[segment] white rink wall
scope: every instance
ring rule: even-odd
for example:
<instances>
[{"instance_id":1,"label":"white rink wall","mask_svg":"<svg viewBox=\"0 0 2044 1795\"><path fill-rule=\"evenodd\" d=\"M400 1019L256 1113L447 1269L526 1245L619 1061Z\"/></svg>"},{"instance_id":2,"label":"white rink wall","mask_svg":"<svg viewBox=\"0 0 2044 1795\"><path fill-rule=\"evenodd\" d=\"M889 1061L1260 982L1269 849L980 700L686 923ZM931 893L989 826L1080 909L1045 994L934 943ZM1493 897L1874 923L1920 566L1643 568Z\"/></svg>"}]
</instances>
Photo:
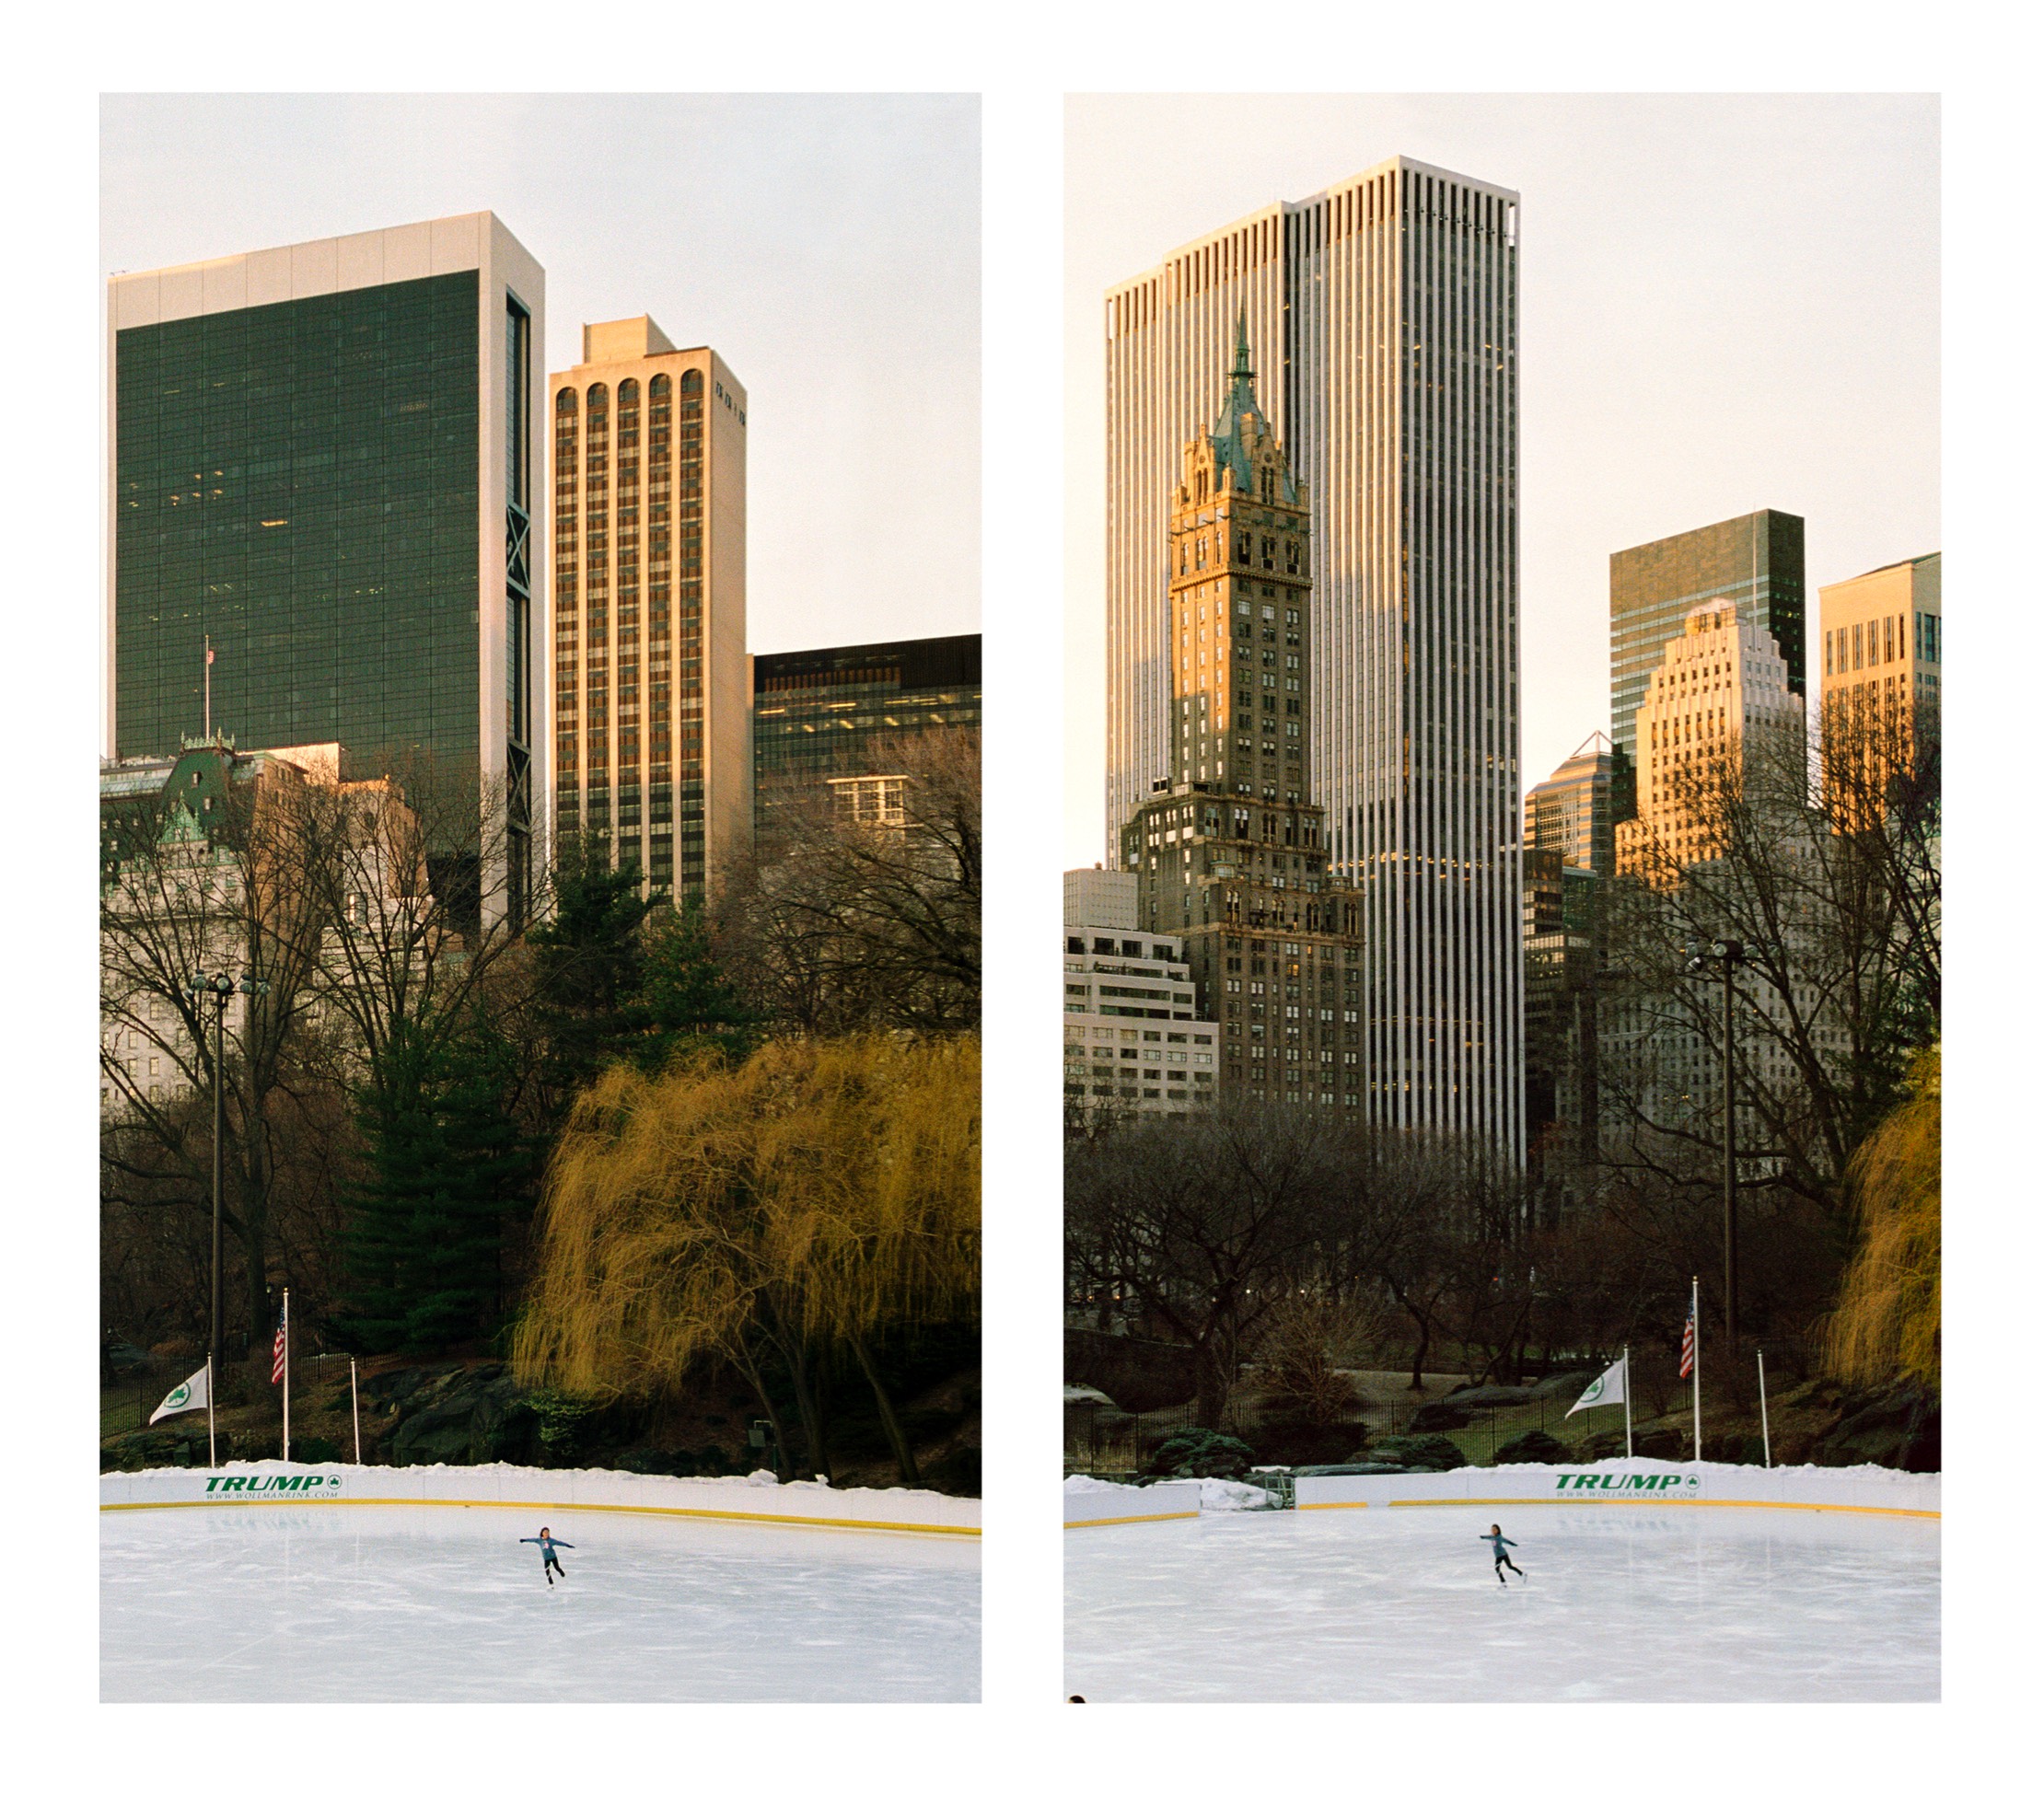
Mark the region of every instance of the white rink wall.
<instances>
[{"instance_id":1,"label":"white rink wall","mask_svg":"<svg viewBox=\"0 0 2044 1795\"><path fill-rule=\"evenodd\" d=\"M1764 1467L1634 1458L1608 1460L1587 1465L1473 1467L1451 1472L1308 1477L1297 1480L1294 1503L1298 1510L1504 1504L1593 1505L1645 1502L1695 1506L1772 1506L1938 1518L1941 1514L1941 1477L1868 1465L1842 1468L1806 1466ZM1175 1480L1137 1488L1074 1475L1064 1481L1064 1524L1069 1527L1197 1517L1202 1511L1237 1510L1259 1504L1216 1497L1247 1488L1213 1480Z\"/></svg>"},{"instance_id":2,"label":"white rink wall","mask_svg":"<svg viewBox=\"0 0 2044 1795\"><path fill-rule=\"evenodd\" d=\"M124 1510L292 1504L482 1506L560 1512L592 1509L628 1513L858 1528L977 1537L981 1529L981 1501L917 1489L839 1489L817 1483L777 1484L767 1475L686 1479L609 1470L552 1470L508 1465L396 1467L347 1465L304 1465L264 1460L226 1464L215 1469L180 1467L100 1475L99 1503L102 1512Z\"/></svg>"},{"instance_id":3,"label":"white rink wall","mask_svg":"<svg viewBox=\"0 0 2044 1795\"><path fill-rule=\"evenodd\" d=\"M1075 1475L1064 1482L1064 1524L1068 1527L1110 1524L1115 1523L1197 1518L1202 1506L1202 1486L1199 1480L1172 1480L1138 1488Z\"/></svg>"},{"instance_id":4,"label":"white rink wall","mask_svg":"<svg viewBox=\"0 0 2044 1795\"><path fill-rule=\"evenodd\" d=\"M1805 1466L1762 1467L1632 1457L1576 1465L1513 1465L1397 1476L1321 1477L1298 1479L1294 1496L1297 1509L1516 1504L1582 1505L1655 1503L1693 1506L1777 1506L1826 1511L1871 1511L1934 1518L1941 1516L1941 1477L1867 1465L1842 1468Z\"/></svg>"}]
</instances>

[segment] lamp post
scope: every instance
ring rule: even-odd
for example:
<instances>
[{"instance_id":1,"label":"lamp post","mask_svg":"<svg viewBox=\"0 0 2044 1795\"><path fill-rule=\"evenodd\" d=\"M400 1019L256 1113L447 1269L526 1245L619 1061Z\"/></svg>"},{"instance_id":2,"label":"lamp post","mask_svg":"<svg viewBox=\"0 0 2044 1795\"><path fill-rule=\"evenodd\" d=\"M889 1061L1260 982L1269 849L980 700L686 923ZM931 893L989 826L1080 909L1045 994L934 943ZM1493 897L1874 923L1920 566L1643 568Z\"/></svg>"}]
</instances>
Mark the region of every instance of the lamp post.
<instances>
[{"instance_id":1,"label":"lamp post","mask_svg":"<svg viewBox=\"0 0 2044 1795\"><path fill-rule=\"evenodd\" d=\"M221 1298L223 1260L222 1210L224 1088L222 1072L225 1008L237 990L247 996L267 993L267 983L244 973L238 980L224 973L194 973L187 988L200 1000L210 998L214 1002L212 1058L212 1186L210 1361L216 1380L223 1361L223 1320ZM209 1400L217 1401L217 1395L209 1391Z\"/></svg>"},{"instance_id":2,"label":"lamp post","mask_svg":"<svg viewBox=\"0 0 2044 1795\"><path fill-rule=\"evenodd\" d=\"M1718 972L1723 979L1723 1092L1724 1097L1723 1159L1725 1315L1727 1347L1736 1352L1737 1330L1737 1254L1736 1103L1733 999L1733 974L1745 958L1744 944L1736 939L1720 939L1693 945L1684 969L1690 974Z\"/></svg>"}]
</instances>

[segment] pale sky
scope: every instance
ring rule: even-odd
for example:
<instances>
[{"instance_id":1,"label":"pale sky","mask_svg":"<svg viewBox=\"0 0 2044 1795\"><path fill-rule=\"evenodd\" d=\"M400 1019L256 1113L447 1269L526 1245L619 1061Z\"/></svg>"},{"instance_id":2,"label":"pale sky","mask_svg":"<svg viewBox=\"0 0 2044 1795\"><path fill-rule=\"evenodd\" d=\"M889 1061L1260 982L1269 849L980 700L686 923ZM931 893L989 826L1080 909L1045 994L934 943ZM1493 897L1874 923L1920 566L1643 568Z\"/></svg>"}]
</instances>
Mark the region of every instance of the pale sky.
<instances>
[{"instance_id":1,"label":"pale sky","mask_svg":"<svg viewBox=\"0 0 2044 1795\"><path fill-rule=\"evenodd\" d=\"M1934 96L1081 96L1065 106L1066 866L1091 865L1103 854L1103 291L1189 240L1275 200L1299 201L1396 153L1519 191L1521 198L1521 683L1523 782L1538 783L1608 717L1608 558L1612 551L1770 505L1805 517L1809 625L1817 629L1818 586L1939 548L1939 113Z\"/></svg>"},{"instance_id":2,"label":"pale sky","mask_svg":"<svg viewBox=\"0 0 2044 1795\"><path fill-rule=\"evenodd\" d=\"M976 96L109 96L101 108L100 272L145 269L477 210L492 210L545 268L549 372L579 362L582 324L648 312L679 347L706 343L721 354L749 391L749 644L755 653L977 631L980 579L980 121Z\"/></svg>"}]
</instances>

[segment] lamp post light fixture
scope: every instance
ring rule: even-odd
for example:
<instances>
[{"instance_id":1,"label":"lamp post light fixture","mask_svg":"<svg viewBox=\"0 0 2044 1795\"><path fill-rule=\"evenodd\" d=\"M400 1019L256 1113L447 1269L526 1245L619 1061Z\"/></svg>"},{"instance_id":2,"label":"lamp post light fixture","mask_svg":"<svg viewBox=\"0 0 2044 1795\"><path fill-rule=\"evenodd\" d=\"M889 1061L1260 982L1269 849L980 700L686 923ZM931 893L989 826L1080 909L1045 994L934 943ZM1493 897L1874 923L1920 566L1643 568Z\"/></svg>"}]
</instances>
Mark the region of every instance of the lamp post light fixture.
<instances>
[{"instance_id":1,"label":"lamp post light fixture","mask_svg":"<svg viewBox=\"0 0 2044 1795\"><path fill-rule=\"evenodd\" d=\"M1718 974L1723 979L1723 1165L1725 1316L1727 1347L1736 1354L1737 1335L1737 1233L1735 1058L1734 1050L1733 978L1736 967L1745 963L1745 944L1737 939L1720 939L1692 944L1684 970L1690 974Z\"/></svg>"},{"instance_id":2,"label":"lamp post light fixture","mask_svg":"<svg viewBox=\"0 0 2044 1795\"><path fill-rule=\"evenodd\" d=\"M223 1359L222 1270L223 1267L222 1206L224 1126L224 1087L222 1072L225 1009L237 990L245 996L262 996L270 990L266 982L245 973L237 979L225 973L192 975L187 989L202 1002L210 998L214 1005L211 1062L213 1126L212 1149L211 1308L209 1333L209 1364L215 1368L211 1375L217 1380Z\"/></svg>"}]
</instances>

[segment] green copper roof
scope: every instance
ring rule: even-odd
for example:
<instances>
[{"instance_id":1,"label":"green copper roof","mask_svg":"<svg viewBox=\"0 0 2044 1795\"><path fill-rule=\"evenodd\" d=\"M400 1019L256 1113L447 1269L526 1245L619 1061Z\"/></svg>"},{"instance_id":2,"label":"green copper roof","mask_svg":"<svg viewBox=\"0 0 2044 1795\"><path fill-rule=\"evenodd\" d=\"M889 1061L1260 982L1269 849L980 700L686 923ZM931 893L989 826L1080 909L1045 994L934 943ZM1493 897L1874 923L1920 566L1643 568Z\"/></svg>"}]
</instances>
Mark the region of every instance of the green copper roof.
<instances>
[{"instance_id":1,"label":"green copper roof","mask_svg":"<svg viewBox=\"0 0 2044 1795\"><path fill-rule=\"evenodd\" d=\"M1251 448L1263 436L1276 436L1256 400L1250 365L1245 312L1238 312L1236 353L1224 406L1209 439L1216 456L1216 475L1224 469L1233 469L1238 487L1246 492L1255 491ZM1281 456L1282 494L1287 504L1296 504L1298 496L1295 476Z\"/></svg>"}]
</instances>

